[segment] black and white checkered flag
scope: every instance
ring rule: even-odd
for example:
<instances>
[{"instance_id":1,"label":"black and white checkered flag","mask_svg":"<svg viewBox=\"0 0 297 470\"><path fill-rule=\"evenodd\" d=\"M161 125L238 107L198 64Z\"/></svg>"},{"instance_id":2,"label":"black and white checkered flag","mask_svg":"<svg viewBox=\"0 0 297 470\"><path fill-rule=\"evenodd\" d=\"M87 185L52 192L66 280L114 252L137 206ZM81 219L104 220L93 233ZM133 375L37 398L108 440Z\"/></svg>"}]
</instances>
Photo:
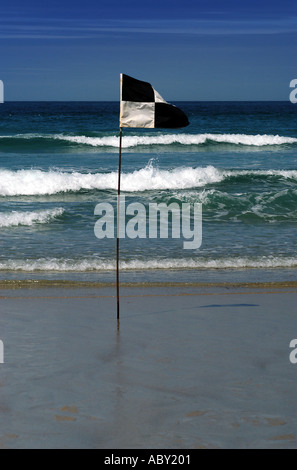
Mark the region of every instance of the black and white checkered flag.
<instances>
[{"instance_id":1,"label":"black and white checkered flag","mask_svg":"<svg viewBox=\"0 0 297 470\"><path fill-rule=\"evenodd\" d=\"M149 83L138 80L126 75L121 74L121 97L120 120L120 128L179 128L186 127L189 123L188 119L184 112L175 106L167 103Z\"/></svg>"}]
</instances>

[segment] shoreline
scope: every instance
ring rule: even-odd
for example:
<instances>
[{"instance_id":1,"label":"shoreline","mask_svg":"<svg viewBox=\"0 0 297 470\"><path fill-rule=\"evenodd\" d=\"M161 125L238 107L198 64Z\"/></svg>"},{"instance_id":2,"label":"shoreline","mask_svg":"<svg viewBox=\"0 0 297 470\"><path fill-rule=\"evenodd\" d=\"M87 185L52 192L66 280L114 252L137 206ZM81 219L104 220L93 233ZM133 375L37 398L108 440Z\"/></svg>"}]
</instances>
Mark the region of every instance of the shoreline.
<instances>
[{"instance_id":1,"label":"shoreline","mask_svg":"<svg viewBox=\"0 0 297 470\"><path fill-rule=\"evenodd\" d=\"M209 269L205 270L187 269L175 269L165 270L161 269L141 270L120 270L120 281L122 287L136 286L179 286L183 285L194 286L222 286L245 285L253 287L257 285L284 286L295 287L294 283L297 282L297 268L282 268L260 269L256 268L254 269ZM61 272L51 271L47 272L17 271L0 271L0 289L12 288L55 287L101 287L114 287L116 280L116 271L104 272L99 271L85 272L80 271L72 272Z\"/></svg>"},{"instance_id":2,"label":"shoreline","mask_svg":"<svg viewBox=\"0 0 297 470\"><path fill-rule=\"evenodd\" d=\"M175 288L181 287L198 288L242 288L249 289L253 288L258 289L297 289L297 281L286 281L256 282L171 282L155 282L150 281L146 282L120 282L120 288L166 288L170 287ZM23 289L59 288L68 289L73 289L84 288L88 289L115 288L117 283L113 282L105 282L56 280L46 280L42 279L36 280L31 280L0 280L0 290Z\"/></svg>"}]
</instances>

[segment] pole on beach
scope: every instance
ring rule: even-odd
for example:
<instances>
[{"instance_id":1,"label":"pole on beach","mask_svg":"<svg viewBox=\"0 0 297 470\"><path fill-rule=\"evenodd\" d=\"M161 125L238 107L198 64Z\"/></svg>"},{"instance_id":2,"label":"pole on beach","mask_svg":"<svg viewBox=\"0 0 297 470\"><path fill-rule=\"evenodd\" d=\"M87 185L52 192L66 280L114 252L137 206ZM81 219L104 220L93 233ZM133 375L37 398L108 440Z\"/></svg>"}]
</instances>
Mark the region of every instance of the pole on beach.
<instances>
[{"instance_id":1,"label":"pole on beach","mask_svg":"<svg viewBox=\"0 0 297 470\"><path fill-rule=\"evenodd\" d=\"M121 220L120 213L121 168L122 140L122 128L167 128L174 129L186 127L189 123L187 116L177 107L166 102L155 90L150 83L144 82L124 74L120 74L120 132L119 155L118 186L117 215L117 245L116 274L117 296L117 312L118 330L119 328L120 311L119 254L120 224Z\"/></svg>"},{"instance_id":2,"label":"pole on beach","mask_svg":"<svg viewBox=\"0 0 297 470\"><path fill-rule=\"evenodd\" d=\"M117 241L116 246L117 244L116 255L116 278L117 300L117 318L118 326L119 328L120 312L120 304L119 281L119 250L120 228L120 203L121 181L121 167L122 145L122 127L120 127L120 134L119 153L119 157L118 180L118 184L117 207Z\"/></svg>"}]
</instances>

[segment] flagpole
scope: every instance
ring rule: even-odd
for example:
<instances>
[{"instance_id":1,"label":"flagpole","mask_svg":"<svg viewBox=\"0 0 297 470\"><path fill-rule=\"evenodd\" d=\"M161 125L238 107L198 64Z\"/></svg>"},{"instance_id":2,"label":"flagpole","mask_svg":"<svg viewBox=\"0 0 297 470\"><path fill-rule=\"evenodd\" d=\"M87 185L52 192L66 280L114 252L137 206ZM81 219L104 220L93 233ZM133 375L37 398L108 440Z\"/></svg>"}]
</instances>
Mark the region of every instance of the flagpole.
<instances>
[{"instance_id":1,"label":"flagpole","mask_svg":"<svg viewBox=\"0 0 297 470\"><path fill-rule=\"evenodd\" d=\"M119 153L119 157L118 180L118 185L117 208L117 250L116 258L117 256L116 263L116 278L117 300L117 318L118 326L119 328L120 312L120 305L119 282L119 242L120 236L119 238L120 232L120 203L121 181L121 167L122 145L122 127L120 127L120 134Z\"/></svg>"}]
</instances>

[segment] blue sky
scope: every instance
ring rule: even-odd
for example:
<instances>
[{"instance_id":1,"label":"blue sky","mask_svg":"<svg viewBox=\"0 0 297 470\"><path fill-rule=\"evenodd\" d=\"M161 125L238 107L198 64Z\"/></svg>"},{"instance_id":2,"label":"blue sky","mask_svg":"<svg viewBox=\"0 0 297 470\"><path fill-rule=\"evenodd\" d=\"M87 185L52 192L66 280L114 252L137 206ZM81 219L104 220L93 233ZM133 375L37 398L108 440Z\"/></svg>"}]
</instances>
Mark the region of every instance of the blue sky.
<instances>
[{"instance_id":1,"label":"blue sky","mask_svg":"<svg viewBox=\"0 0 297 470\"><path fill-rule=\"evenodd\" d=\"M119 74L124 73L150 82L167 101L186 100L289 100L289 82L297 77L296 54L297 34L297 0L268 1L264 0L149 0L136 1L132 0L42 0L3 0L1 6L0 31L0 78L5 84L5 100L119 100Z\"/></svg>"}]
</instances>

